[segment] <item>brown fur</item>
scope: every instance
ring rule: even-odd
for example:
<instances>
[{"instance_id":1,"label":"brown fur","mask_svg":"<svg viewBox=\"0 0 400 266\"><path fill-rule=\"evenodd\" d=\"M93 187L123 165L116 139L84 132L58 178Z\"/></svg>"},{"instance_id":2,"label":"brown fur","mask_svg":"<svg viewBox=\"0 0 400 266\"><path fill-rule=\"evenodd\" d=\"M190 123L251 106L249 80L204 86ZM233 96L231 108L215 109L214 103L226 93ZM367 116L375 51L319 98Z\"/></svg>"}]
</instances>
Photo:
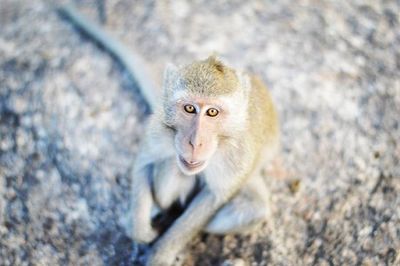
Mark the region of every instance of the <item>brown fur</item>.
<instances>
[{"instance_id":1,"label":"brown fur","mask_svg":"<svg viewBox=\"0 0 400 266\"><path fill-rule=\"evenodd\" d=\"M207 59L202 61L195 62L185 67L182 72L182 77L185 89L192 93L197 94L211 96L223 95L231 93L238 89L238 80L235 74L234 70L224 65L217 59L213 55Z\"/></svg>"},{"instance_id":2,"label":"brown fur","mask_svg":"<svg viewBox=\"0 0 400 266\"><path fill-rule=\"evenodd\" d=\"M252 76L251 81L251 89L249 97L249 107L248 111L250 124L249 125L249 131L253 133L250 134L252 143L254 149L258 149L267 145L275 145L278 140L279 130L278 120L276 111L272 102L271 97L266 87L260 79L256 76Z\"/></svg>"},{"instance_id":3,"label":"brown fur","mask_svg":"<svg viewBox=\"0 0 400 266\"><path fill-rule=\"evenodd\" d=\"M261 80L256 77L249 77L230 68L212 56L205 60L196 62L180 69L173 67L167 68L164 83L165 89L164 108L153 116L146 135L142 150L138 157L133 174L132 188L133 236L135 240L147 243L152 241L160 235L152 226L150 211L156 205L162 213L173 207L174 202L183 201L184 211L155 242L146 265L170 265L179 251L200 231L222 234L243 231L266 220L268 213L268 189L258 171L264 162L275 154L279 137L278 120L270 95ZM196 162L205 162L200 170L188 171L182 165L181 157L192 159ZM205 111L215 105L221 107L221 113L215 118L206 117ZM183 107L189 103L196 107L196 113L188 114ZM172 222L161 215L154 225ZM189 201L198 181L203 185ZM152 173L158 176L151 176L149 170L152 164L158 170Z\"/></svg>"}]
</instances>

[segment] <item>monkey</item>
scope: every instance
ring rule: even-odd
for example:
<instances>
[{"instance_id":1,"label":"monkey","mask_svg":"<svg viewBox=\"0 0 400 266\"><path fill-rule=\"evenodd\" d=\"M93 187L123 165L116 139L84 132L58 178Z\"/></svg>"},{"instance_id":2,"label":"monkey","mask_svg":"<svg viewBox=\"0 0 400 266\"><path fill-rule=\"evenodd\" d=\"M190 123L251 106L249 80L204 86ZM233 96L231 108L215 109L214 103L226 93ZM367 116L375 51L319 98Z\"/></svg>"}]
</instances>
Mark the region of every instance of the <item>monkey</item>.
<instances>
[{"instance_id":1,"label":"monkey","mask_svg":"<svg viewBox=\"0 0 400 266\"><path fill-rule=\"evenodd\" d=\"M153 243L146 265L171 265L176 256L193 237L201 231L216 234L239 233L254 229L258 225L269 218L268 198L269 192L260 173L260 168L272 159L279 149L279 130L277 114L267 89L258 77L232 69L213 56L205 60L196 62L182 68L178 68L171 64L167 66L164 75L164 97L162 106L155 96L155 87L142 63L140 56L129 49L111 35L80 14L74 6L60 6L59 12L86 35L99 44L123 66L136 83L152 114L140 149L132 170L131 201L132 224L130 229L132 238L139 243ZM159 215L174 208L178 204L180 208L178 217L174 213L172 221ZM166 222L167 228L154 222L160 216L161 223Z\"/></svg>"},{"instance_id":2,"label":"monkey","mask_svg":"<svg viewBox=\"0 0 400 266\"><path fill-rule=\"evenodd\" d=\"M194 236L201 232L216 234L238 233L248 231L267 220L270 214L268 202L269 192L260 169L276 155L279 145L279 130L277 114L270 95L266 87L258 77L231 68L215 56L180 67L170 64L165 68L163 84L163 102L151 116L144 139L133 166L131 188L132 238L139 243L152 243L146 265L172 265L177 255ZM156 215L170 209L177 202L183 207L183 211L166 230L161 232L154 227L152 221Z\"/></svg>"}]
</instances>

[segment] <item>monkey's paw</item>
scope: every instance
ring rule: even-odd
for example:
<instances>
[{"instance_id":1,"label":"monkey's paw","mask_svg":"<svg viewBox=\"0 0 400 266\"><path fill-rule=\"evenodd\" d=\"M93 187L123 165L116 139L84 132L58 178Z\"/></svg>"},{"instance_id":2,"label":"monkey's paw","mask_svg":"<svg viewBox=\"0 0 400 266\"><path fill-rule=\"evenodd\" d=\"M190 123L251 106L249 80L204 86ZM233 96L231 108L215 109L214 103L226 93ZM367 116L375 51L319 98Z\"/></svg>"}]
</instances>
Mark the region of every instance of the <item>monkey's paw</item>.
<instances>
[{"instance_id":1,"label":"monkey's paw","mask_svg":"<svg viewBox=\"0 0 400 266\"><path fill-rule=\"evenodd\" d=\"M157 231L150 227L148 228L145 227L141 228L133 228L132 233L132 239L136 242L146 244L150 243L157 238L158 234Z\"/></svg>"},{"instance_id":2,"label":"monkey's paw","mask_svg":"<svg viewBox=\"0 0 400 266\"><path fill-rule=\"evenodd\" d=\"M149 252L149 253L147 257L146 266L167 266L176 265L174 264L175 258L175 256L174 256L168 252L160 252L160 250L158 250L157 245Z\"/></svg>"},{"instance_id":3,"label":"monkey's paw","mask_svg":"<svg viewBox=\"0 0 400 266\"><path fill-rule=\"evenodd\" d=\"M171 266L173 262L165 260L165 258L161 256L155 256L151 254L148 258L146 264L146 266Z\"/></svg>"}]
</instances>

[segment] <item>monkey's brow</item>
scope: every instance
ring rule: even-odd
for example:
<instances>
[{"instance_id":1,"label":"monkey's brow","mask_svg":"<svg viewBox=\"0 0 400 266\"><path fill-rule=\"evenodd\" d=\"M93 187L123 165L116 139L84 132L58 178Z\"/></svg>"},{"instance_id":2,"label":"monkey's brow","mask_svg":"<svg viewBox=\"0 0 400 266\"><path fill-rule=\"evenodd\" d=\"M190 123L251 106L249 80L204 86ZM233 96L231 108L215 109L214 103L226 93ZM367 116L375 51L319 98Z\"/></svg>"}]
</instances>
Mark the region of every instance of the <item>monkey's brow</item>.
<instances>
[{"instance_id":1,"label":"monkey's brow","mask_svg":"<svg viewBox=\"0 0 400 266\"><path fill-rule=\"evenodd\" d=\"M205 100L186 99L185 99L180 99L175 102L178 104L191 104L199 107L200 108L204 108L205 106L209 108L211 107L216 109L221 110L223 109L221 104L218 104L218 102L210 100L205 99Z\"/></svg>"}]
</instances>

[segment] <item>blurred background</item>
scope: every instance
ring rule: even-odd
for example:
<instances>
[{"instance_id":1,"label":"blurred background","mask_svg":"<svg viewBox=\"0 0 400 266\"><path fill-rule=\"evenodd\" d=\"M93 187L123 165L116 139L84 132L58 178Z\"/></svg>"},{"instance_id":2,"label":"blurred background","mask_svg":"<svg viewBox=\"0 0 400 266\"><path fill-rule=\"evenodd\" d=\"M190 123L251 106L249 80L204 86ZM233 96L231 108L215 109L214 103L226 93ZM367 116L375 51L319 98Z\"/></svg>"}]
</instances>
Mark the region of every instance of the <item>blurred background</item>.
<instances>
[{"instance_id":1,"label":"blurred background","mask_svg":"<svg viewBox=\"0 0 400 266\"><path fill-rule=\"evenodd\" d=\"M221 237L202 235L190 243L184 265L400 265L400 2L396 0L345 1L289 0L253 1L132 1L128 0L58 1L0 0L0 265L136 265L143 249L138 249L123 228L128 214L129 174L147 118L146 104L138 89L123 67L90 39L83 35L56 11L59 5L73 3L84 16L98 24L142 57L143 64L160 92L162 72L166 63L185 64L197 59L202 59L215 52L231 64L260 75L270 89L279 113L282 133L282 151L273 170L266 168L265 175L271 187L273 215L262 230L246 236L232 235Z\"/></svg>"}]
</instances>

